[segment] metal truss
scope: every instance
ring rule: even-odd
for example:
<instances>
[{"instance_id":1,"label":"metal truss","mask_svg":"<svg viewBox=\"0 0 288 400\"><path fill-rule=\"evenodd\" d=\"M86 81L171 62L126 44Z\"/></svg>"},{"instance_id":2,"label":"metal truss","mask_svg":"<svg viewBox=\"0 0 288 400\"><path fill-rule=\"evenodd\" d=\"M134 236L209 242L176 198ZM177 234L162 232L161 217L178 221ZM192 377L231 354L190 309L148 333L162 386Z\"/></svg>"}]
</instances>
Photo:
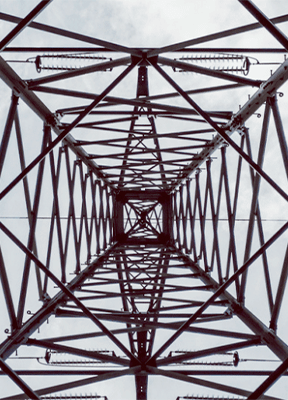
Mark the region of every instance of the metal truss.
<instances>
[{"instance_id":1,"label":"metal truss","mask_svg":"<svg viewBox=\"0 0 288 400\"><path fill-rule=\"evenodd\" d=\"M256 22L163 47L128 47L33 20L53 1L43 0L23 19L0 11L0 17L8 32L0 41L0 65L3 132L0 151L1 191L1 250L0 254L1 300L1 335L0 356L2 400L76 398L120 400L233 398L248 399L284 399L287 392L288 346L287 323L287 203L288 151L286 137L285 93L288 79L288 61L282 57L288 50L288 39L284 33L288 14L270 19L249 0L239 0L235 6L252 14ZM278 47L259 47L253 35L260 30L266 31L278 41ZM26 33L31 42L15 47L14 41ZM203 395L185 395L197 391ZM92 391L85 398L83 390ZM71 389L73 394L63 397Z\"/></svg>"}]
</instances>

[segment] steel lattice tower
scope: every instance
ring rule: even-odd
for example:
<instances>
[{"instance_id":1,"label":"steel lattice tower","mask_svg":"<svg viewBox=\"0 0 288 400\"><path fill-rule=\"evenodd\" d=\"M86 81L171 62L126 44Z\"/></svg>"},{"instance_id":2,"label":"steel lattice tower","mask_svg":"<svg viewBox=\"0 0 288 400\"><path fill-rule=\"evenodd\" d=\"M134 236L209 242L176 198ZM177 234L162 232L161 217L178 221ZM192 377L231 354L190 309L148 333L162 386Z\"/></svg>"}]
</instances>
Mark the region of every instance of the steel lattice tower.
<instances>
[{"instance_id":1,"label":"steel lattice tower","mask_svg":"<svg viewBox=\"0 0 288 400\"><path fill-rule=\"evenodd\" d=\"M287 199L288 153L285 129L287 122L287 101L283 95L287 91L288 65L284 55L288 50L287 26L288 14L275 17L268 16L249 0L235 1L235 11L247 14L247 24L239 26L233 14L234 27L162 47L126 47L85 34L85 20L79 20L82 34L66 29L62 1L43 0L23 18L15 16L14 2L10 2L10 14L0 11L4 34L0 39L1 113L2 138L0 151L1 191L1 251L0 256L1 300L0 391L2 400L66 398L98 398L116 400L233 398L244 399L285 399L287 395L288 340L287 293L288 256L287 237ZM38 22L52 7L57 16L51 23ZM266 38L267 46L259 45L259 32ZM80 7L90 7L88 1Z\"/></svg>"}]
</instances>

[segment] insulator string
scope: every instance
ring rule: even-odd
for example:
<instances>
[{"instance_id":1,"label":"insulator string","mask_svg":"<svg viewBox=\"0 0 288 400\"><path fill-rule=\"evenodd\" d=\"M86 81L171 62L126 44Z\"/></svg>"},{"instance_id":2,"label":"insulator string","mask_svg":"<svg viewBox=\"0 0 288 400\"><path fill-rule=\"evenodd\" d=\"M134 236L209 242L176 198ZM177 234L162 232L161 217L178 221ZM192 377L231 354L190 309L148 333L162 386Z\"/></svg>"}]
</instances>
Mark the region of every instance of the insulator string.
<instances>
[{"instance_id":1,"label":"insulator string","mask_svg":"<svg viewBox=\"0 0 288 400\"><path fill-rule=\"evenodd\" d=\"M203 66L210 69L219 71L223 72L238 73L244 74L245 76L249 74L251 65L263 65L256 58L249 56L240 55L238 54L214 53L205 55L199 54L188 56L183 56L179 58L175 58L174 61L181 61L190 62L196 64L204 64ZM189 72L189 71L179 68L172 68L177 72Z\"/></svg>"},{"instance_id":2,"label":"insulator string","mask_svg":"<svg viewBox=\"0 0 288 400\"><path fill-rule=\"evenodd\" d=\"M65 70L67 71L80 69L87 65L87 62L96 61L112 61L112 58L108 58L104 56L98 55L91 53L75 53L67 54L50 53L46 54L38 55L35 57L30 57L25 60L8 60L8 62L29 63L35 63L36 70L39 74L43 70ZM69 65L66 63L69 61L75 65ZM107 69L110 71L112 69ZM77 64L75 63L77 60Z\"/></svg>"}]
</instances>

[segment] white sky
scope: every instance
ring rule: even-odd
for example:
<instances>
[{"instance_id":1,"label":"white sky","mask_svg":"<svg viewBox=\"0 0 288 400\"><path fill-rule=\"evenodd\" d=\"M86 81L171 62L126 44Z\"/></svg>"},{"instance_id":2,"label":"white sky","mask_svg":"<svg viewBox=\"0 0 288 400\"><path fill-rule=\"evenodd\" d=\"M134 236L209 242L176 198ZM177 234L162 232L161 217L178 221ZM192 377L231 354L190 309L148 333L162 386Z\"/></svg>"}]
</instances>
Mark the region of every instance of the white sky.
<instances>
[{"instance_id":1,"label":"white sky","mask_svg":"<svg viewBox=\"0 0 288 400\"><path fill-rule=\"evenodd\" d=\"M200 0L159 1L147 0L143 2L132 0L109 0L101 1L55 0L45 10L36 21L71 30L101 39L133 47L158 47L254 22L254 19L237 0ZM180 385L172 380L151 377L149 381L149 400L164 399L174 399L178 396L195 393L198 389L192 388L190 384L181 383ZM224 39L217 42L217 46L233 45L238 46L278 46L278 42L266 32L262 30L235 37L235 41ZM110 382L97 385L97 393L109 396L109 400L129 400L134 398L131 393L130 378L125 379L118 385L119 380L115 380L115 385ZM0 11L24 17L39 1L25 0L0 0ZM259 0L254 3L270 17L288 13L288 0ZM29 42L34 45L44 45L51 36L27 29L10 45L27 46ZM287 215L287 210L283 211L282 202L276 200L272 202L268 200L262 203L267 217L273 215L274 219ZM0 127L4 126L9 104L10 92L4 84L0 81L0 92L6 100L0 104ZM22 112L26 118L23 122L24 129L29 129L32 120L34 129L41 129L41 122L32 118L32 113L23 107ZM261 309L261 288L258 295L249 300L256 313L265 320L267 313ZM247 98L247 92L238 100L224 99L226 109L233 102L233 112L237 112L239 103L243 104ZM197 80L187 74L187 77L178 77L179 81L190 88L198 85ZM21 231L19 222L10 222L9 226L25 242L26 230ZM16 65L17 72L25 79L30 75L34 78L39 76L35 72ZM255 68L248 77L256 78L263 74L263 79L269 78L269 68L260 71ZM5 381L2 396L18 392L17 388L9 382ZM103 74L99 80L93 83L96 93L106 86L107 77ZM19 216L17 206L18 198L11 193L9 211L5 210L6 216L12 209ZM271 390L271 395L280 396L288 387L286 381ZM14 25L12 25L0 20L0 38L4 37ZM9 256L9 265L15 264L24 258L18 250ZM284 185L286 185L286 175L278 176L278 168L270 168L269 172ZM52 40L54 45L73 45L72 41L55 36ZM5 338L3 331L9 323L6 313L1 320L1 337ZM286 320L281 329L282 338L287 339ZM271 151L271 165L278 156L278 149ZM279 252L284 252L286 237L279 244ZM280 264L274 250L272 256L278 269ZM279 25L288 36L288 23ZM285 109L288 100L284 97L282 101L281 111ZM53 112L57 107L50 100L49 106ZM31 146L31 159L38 148ZM52 324L47 328L56 331L60 328ZM154 89L155 93L165 90L162 86ZM199 394L209 393L209 391L201 388ZM235 380L235 386L241 387L241 381ZM82 392L90 393L90 388L83 388ZM49 98L38 95L49 103ZM4 246L8 246L8 241L3 239ZM273 226L270 230L272 235L276 228ZM181 342L186 349L185 338ZM282 54L277 60L284 59ZM283 114L284 122L288 119ZM208 41L207 46L214 45ZM256 127L257 120L252 127ZM253 379L252 386L256 385ZM47 336L52 335L51 330ZM0 301L3 305L3 297Z\"/></svg>"}]
</instances>

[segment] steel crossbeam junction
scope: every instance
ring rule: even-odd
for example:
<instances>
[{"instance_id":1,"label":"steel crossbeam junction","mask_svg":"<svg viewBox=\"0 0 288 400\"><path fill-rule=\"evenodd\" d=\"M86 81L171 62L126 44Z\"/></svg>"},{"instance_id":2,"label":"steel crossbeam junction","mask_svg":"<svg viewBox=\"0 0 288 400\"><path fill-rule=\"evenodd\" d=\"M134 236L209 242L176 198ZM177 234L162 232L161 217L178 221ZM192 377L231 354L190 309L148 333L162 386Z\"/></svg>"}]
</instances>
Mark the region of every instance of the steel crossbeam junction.
<instances>
[{"instance_id":1,"label":"steel crossbeam junction","mask_svg":"<svg viewBox=\"0 0 288 400\"><path fill-rule=\"evenodd\" d=\"M0 400L80 398L113 400L192 399L287 399L288 337L287 325L288 227L288 151L286 135L287 124L288 37L288 6L286 1L267 1L263 10L249 0L225 1L218 21L201 2L179 0L179 32L165 19L166 2L147 2L147 11L141 2L129 2L121 8L121 2L83 2L51 1L15 2L0 2L0 69L1 123L0 172L1 228L0 275L1 281ZM113 3L124 20L101 33L101 18L117 17L109 8ZM163 11L156 25L152 10L162 3ZM152 20L143 22L138 16L149 12ZM190 31L191 35L183 41L178 33ZM208 1L215 13L215 1ZM146 45L140 37L150 37ZM166 36L173 44L165 45Z\"/></svg>"}]
</instances>

